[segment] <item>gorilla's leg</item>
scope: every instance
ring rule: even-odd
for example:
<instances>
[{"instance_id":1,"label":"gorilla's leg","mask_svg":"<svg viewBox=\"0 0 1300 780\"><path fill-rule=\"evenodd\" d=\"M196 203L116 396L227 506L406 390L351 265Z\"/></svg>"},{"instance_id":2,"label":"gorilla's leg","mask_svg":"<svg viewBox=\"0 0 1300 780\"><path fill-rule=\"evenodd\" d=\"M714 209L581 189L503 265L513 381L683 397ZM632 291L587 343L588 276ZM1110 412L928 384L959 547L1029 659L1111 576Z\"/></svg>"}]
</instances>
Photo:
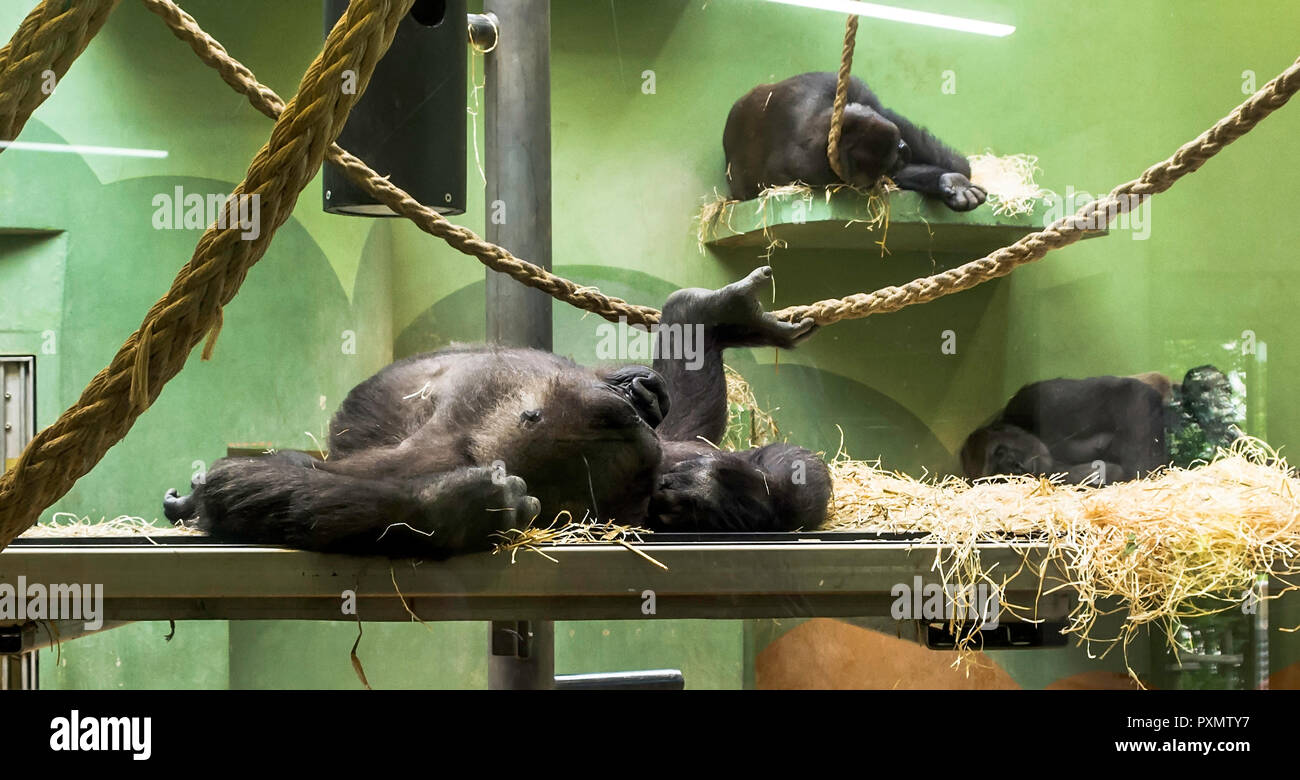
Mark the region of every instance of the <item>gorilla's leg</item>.
<instances>
[{"instance_id":1,"label":"gorilla's leg","mask_svg":"<svg viewBox=\"0 0 1300 780\"><path fill-rule=\"evenodd\" d=\"M207 534L218 540L285 545L301 549L399 556L444 557L461 552L489 549L494 541L492 534L512 527L521 527L539 513L538 500L528 495L524 480L482 468L464 468L420 478L387 478L338 473L326 461L308 467L296 456L273 455L256 458L226 458L215 463L191 496L179 500L169 491L168 517L184 509Z\"/></svg>"},{"instance_id":2,"label":"gorilla's leg","mask_svg":"<svg viewBox=\"0 0 1300 780\"><path fill-rule=\"evenodd\" d=\"M191 481L191 495L181 497L176 489L167 489L164 499L164 516L173 523L185 525L187 521L195 519L197 515L196 499L194 494L198 492L207 477L205 473L195 474ZM285 466L295 465L306 468L313 468L321 464L321 460L307 453L294 450L287 450L274 453L279 463Z\"/></svg>"},{"instance_id":3,"label":"gorilla's leg","mask_svg":"<svg viewBox=\"0 0 1300 780\"><path fill-rule=\"evenodd\" d=\"M666 300L659 326L654 368L666 381L672 405L659 429L660 437L667 441L694 441L702 438L715 444L724 434L727 419L726 386L722 360L723 350L730 347L772 346L790 348L812 333L814 324L811 318L795 323L780 321L773 314L764 311L758 297L759 292L770 287L772 276L771 267L761 267L744 279L717 290L690 288L677 291Z\"/></svg>"},{"instance_id":4,"label":"gorilla's leg","mask_svg":"<svg viewBox=\"0 0 1300 780\"><path fill-rule=\"evenodd\" d=\"M709 450L700 447L667 444L664 457L669 461L652 496L648 519L653 529L678 531L786 531L815 529L825 521L831 493L830 473L822 460L804 448L782 443L740 452Z\"/></svg>"}]
</instances>

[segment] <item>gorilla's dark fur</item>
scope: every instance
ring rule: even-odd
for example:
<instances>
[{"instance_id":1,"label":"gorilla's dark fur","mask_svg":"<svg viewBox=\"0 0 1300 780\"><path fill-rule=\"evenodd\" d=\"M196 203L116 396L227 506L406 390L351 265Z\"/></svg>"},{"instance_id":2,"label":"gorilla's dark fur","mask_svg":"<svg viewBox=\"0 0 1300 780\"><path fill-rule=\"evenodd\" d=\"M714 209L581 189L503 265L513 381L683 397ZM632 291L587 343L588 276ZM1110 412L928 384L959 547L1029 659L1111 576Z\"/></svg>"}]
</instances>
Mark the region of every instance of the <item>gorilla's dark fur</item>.
<instances>
[{"instance_id":1,"label":"gorilla's dark fur","mask_svg":"<svg viewBox=\"0 0 1300 780\"><path fill-rule=\"evenodd\" d=\"M171 490L163 502L166 516L174 521L192 520L213 538L345 553L437 557L491 548L495 532L522 527L540 515L544 524L561 512L665 530L773 531L816 528L825 518L830 495L829 471L811 451L783 443L740 452L720 452L704 442L721 440L728 418L722 352L730 346L793 346L812 332L813 322L783 323L761 309L756 293L772 276L766 267L722 290L685 289L673 294L664 305L659 354L653 365L593 370L543 351L462 346L400 360L353 389L330 423L330 457L323 461L298 453L218 460L184 499ZM664 337L688 327L702 333L703 362L664 348Z\"/></svg>"},{"instance_id":2,"label":"gorilla's dark fur","mask_svg":"<svg viewBox=\"0 0 1300 780\"><path fill-rule=\"evenodd\" d=\"M965 476L972 478L1001 474L1064 475L1069 482L1096 484L1098 475L1093 463L1104 462L1106 483L1141 477L1167 463L1163 407L1170 380L1157 373L1134 377L1105 376L1082 379L1051 379L1027 385L1015 394L992 423L973 431L960 452Z\"/></svg>"},{"instance_id":3,"label":"gorilla's dark fur","mask_svg":"<svg viewBox=\"0 0 1300 780\"><path fill-rule=\"evenodd\" d=\"M815 187L841 182L828 161L828 141L837 74L816 72L796 76L775 84L761 84L734 103L725 126L723 142L732 199L752 200L766 187L784 185L798 181ZM840 145L841 165L850 184L869 188L882 176L889 175L899 187L937 197L955 211L973 210L986 200L986 191L970 182L970 167L966 158L902 116L883 107L865 83L854 76L850 82Z\"/></svg>"}]
</instances>

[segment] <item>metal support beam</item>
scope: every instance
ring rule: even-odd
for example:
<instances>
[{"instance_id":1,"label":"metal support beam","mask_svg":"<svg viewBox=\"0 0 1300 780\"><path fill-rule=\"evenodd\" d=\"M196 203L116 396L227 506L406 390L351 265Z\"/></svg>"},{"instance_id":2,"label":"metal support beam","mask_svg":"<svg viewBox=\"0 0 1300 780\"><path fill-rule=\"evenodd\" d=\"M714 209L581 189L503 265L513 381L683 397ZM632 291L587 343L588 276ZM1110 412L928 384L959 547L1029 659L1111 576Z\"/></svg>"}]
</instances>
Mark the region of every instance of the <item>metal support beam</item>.
<instances>
[{"instance_id":1,"label":"metal support beam","mask_svg":"<svg viewBox=\"0 0 1300 780\"><path fill-rule=\"evenodd\" d=\"M486 0L484 12L495 17L499 32L494 50L485 56L485 111L486 239L545 268L551 269L550 48L550 0ZM490 627L489 687L495 689L548 689L554 686L553 624L549 621L493 621ZM552 306L550 297L499 273L486 270L486 334L490 343L550 350L552 346Z\"/></svg>"},{"instance_id":2,"label":"metal support beam","mask_svg":"<svg viewBox=\"0 0 1300 780\"><path fill-rule=\"evenodd\" d=\"M546 269L552 268L550 86L550 0L486 0L484 10L497 16L500 36L495 50L485 57L485 238ZM552 349L552 299L543 292L526 287L507 276L486 269L487 313L487 340L495 344Z\"/></svg>"},{"instance_id":3,"label":"metal support beam","mask_svg":"<svg viewBox=\"0 0 1300 780\"><path fill-rule=\"evenodd\" d=\"M787 542L746 541L702 543L648 542L636 546L668 569L664 570L617 544L546 545L545 552L559 564L533 553L520 553L513 564L508 556L481 553L421 566L376 556L346 556L264 547L191 542L160 544L139 538L116 540L18 540L0 553L0 582L15 582L20 573L31 582L91 582L104 584L102 612L104 623L131 620L355 620L339 612L338 582L348 582L367 621L410 622L410 611L429 621L630 620L890 616L897 583L943 584L941 573L933 570L933 561L953 556L953 548L915 541L838 541L813 539L814 534L789 534ZM1042 542L1001 542L977 545L982 565L1015 576L1003 585L1004 604L1037 605L1030 613L1040 619L1066 616L1070 590L1040 595L1047 583L1069 580ZM654 591L654 610L646 610L645 591ZM1045 580L1037 574L1046 563Z\"/></svg>"},{"instance_id":4,"label":"metal support beam","mask_svg":"<svg viewBox=\"0 0 1300 780\"><path fill-rule=\"evenodd\" d=\"M28 652L18 655L0 655L0 690L37 690L39 686L39 657L37 652Z\"/></svg>"},{"instance_id":5,"label":"metal support beam","mask_svg":"<svg viewBox=\"0 0 1300 780\"><path fill-rule=\"evenodd\" d=\"M488 675L489 688L495 690L541 690L554 688L554 624L547 620L519 621L492 621L489 626L490 651Z\"/></svg>"}]
</instances>

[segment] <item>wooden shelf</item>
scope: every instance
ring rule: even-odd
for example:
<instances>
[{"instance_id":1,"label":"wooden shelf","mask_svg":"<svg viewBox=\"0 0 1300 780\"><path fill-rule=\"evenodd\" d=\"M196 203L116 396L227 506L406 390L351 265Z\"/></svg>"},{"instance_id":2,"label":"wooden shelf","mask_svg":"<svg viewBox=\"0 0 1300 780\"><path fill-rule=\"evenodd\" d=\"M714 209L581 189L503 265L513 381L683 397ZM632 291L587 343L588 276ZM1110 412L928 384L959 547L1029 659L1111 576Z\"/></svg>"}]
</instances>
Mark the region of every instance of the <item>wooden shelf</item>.
<instances>
[{"instance_id":1,"label":"wooden shelf","mask_svg":"<svg viewBox=\"0 0 1300 780\"><path fill-rule=\"evenodd\" d=\"M705 234L705 245L716 248L767 247L777 240L785 243L788 249L876 249L883 233L889 252L959 253L973 258L1011 243L1042 227L1049 207L1041 202L1033 213L1011 217L997 216L987 204L965 214L952 211L937 200L904 190L890 195L890 217L887 234L868 226L867 196L851 191L839 191L827 199L823 191L814 188L811 198L794 195L770 197L765 203L755 200L733 203ZM1084 238L1104 235L1106 231L1095 231Z\"/></svg>"}]
</instances>

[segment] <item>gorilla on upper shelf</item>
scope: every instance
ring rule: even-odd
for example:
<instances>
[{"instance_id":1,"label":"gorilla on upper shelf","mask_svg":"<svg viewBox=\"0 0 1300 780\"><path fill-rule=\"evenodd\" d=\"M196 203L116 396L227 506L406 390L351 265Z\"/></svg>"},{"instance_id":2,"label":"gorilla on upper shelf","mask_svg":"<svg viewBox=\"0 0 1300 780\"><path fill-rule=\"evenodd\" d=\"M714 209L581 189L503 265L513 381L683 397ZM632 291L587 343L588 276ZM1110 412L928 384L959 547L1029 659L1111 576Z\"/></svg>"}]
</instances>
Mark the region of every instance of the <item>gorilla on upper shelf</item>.
<instances>
[{"instance_id":1,"label":"gorilla on upper shelf","mask_svg":"<svg viewBox=\"0 0 1300 780\"><path fill-rule=\"evenodd\" d=\"M815 72L795 76L775 84L758 85L735 103L726 122L723 141L731 197L738 200L754 199L765 188L801 182L813 186L824 186L841 182L829 163L828 144L837 78L835 73ZM986 190L970 182L971 168L966 158L899 114L885 108L863 81L853 76L849 84L840 144L840 164L849 184L867 189L887 175L901 188L939 198L954 211L970 211L986 201Z\"/></svg>"},{"instance_id":2,"label":"gorilla on upper shelf","mask_svg":"<svg viewBox=\"0 0 1300 780\"><path fill-rule=\"evenodd\" d=\"M766 346L790 348L814 332L813 320L785 323L762 309L757 292L771 283L772 269L765 267L720 290L684 289L671 294L664 306L653 368L636 365L594 370L544 351L485 346L458 346L397 361L352 390L330 423L330 456L323 461L298 452L218 460L185 498L170 489L164 499L164 515L174 522L190 522L218 540L272 544L317 551L437 558L492 548L502 530L524 527L544 514L544 525L560 513L672 531L783 531L817 528L826 518L831 491L828 467L811 451L782 442L740 452L719 451L706 442L720 441L728 418L722 353L726 348Z\"/></svg>"}]
</instances>

